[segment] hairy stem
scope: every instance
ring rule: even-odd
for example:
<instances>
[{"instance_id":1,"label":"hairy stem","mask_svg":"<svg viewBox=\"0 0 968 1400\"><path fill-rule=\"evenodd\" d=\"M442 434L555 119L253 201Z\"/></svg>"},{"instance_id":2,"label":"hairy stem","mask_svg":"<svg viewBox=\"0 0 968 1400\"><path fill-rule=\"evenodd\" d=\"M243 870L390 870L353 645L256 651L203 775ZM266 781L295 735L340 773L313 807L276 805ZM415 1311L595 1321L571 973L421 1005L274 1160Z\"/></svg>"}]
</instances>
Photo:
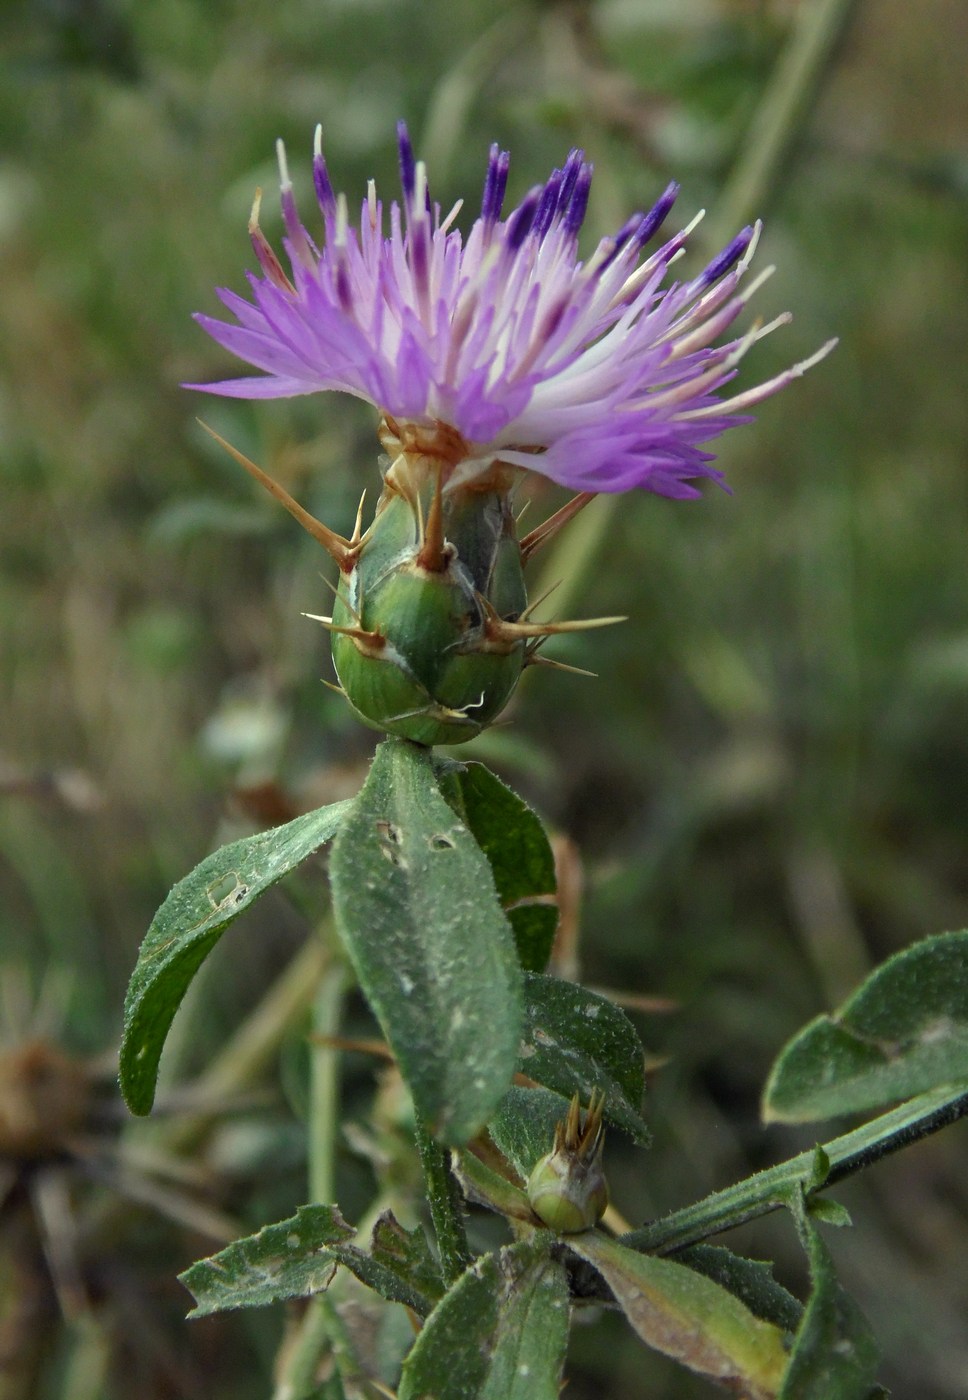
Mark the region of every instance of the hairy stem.
<instances>
[{"instance_id":1,"label":"hairy stem","mask_svg":"<svg viewBox=\"0 0 968 1400\"><path fill-rule=\"evenodd\" d=\"M472 1259L465 1232L460 1191L450 1167L448 1153L434 1139L420 1115L416 1113L416 1139L444 1276L448 1286L460 1277Z\"/></svg>"},{"instance_id":2,"label":"hairy stem","mask_svg":"<svg viewBox=\"0 0 968 1400\"><path fill-rule=\"evenodd\" d=\"M644 1252L668 1254L781 1207L794 1187L802 1185L809 1193L831 1185L968 1114L968 1093L963 1086L943 1088L923 1095L822 1146L830 1168L817 1177L818 1150L807 1151L624 1236L621 1243Z\"/></svg>"}]
</instances>

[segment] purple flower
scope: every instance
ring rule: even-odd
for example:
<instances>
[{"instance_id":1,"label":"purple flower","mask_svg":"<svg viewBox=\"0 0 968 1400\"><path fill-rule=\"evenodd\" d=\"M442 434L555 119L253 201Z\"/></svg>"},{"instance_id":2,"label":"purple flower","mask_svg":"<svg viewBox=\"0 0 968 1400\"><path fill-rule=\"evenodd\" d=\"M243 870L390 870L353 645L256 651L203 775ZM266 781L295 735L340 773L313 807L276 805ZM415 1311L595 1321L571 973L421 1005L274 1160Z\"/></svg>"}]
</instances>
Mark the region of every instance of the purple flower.
<instances>
[{"instance_id":1,"label":"purple flower","mask_svg":"<svg viewBox=\"0 0 968 1400\"><path fill-rule=\"evenodd\" d=\"M784 373L732 397L721 396L748 348L789 316L716 346L772 269L740 288L757 243L759 226L745 228L698 276L683 282L666 281L698 219L645 256L643 250L661 227L677 196L671 184L648 214L636 214L581 262L578 242L593 171L578 149L505 218L502 213L510 157L491 147L480 212L465 242L454 224L459 204L444 219L431 201L424 164L415 160L405 125L398 125L402 198L386 214L370 181L357 232L349 223L346 197L333 191L317 128L313 178L326 232L320 247L299 220L281 141L278 148L288 275L258 226L258 193L249 228L262 276L249 275L252 302L226 289L217 293L238 324L198 315L199 324L220 344L264 374L192 387L241 398L281 397L338 389L370 401L384 414L383 443L446 460L450 485L485 473L497 462L531 470L578 491L615 492L638 486L675 498L695 496L694 478L723 479L702 447L728 427L751 420L746 410L782 388L830 352L835 340Z\"/></svg>"}]
</instances>

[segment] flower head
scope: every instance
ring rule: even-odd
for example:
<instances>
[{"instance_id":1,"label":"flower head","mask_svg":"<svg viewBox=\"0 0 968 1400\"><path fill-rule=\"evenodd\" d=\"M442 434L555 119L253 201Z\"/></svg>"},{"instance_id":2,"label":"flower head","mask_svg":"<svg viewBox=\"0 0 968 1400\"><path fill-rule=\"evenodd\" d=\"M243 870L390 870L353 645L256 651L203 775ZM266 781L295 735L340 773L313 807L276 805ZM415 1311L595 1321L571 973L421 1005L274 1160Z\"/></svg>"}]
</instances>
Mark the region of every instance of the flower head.
<instances>
[{"instance_id":1,"label":"flower head","mask_svg":"<svg viewBox=\"0 0 968 1400\"><path fill-rule=\"evenodd\" d=\"M750 420L746 410L780 389L830 352L832 340L806 361L732 398L722 396L747 348L789 316L717 345L771 269L741 288L760 230L748 226L697 276L682 282L666 281L696 222L644 255L679 192L672 183L648 213L637 213L582 262L577 249L593 172L578 149L506 217L502 215L510 158L495 145L490 152L480 212L465 242L454 224L459 204L445 218L430 197L425 166L415 159L406 126L398 125L402 198L386 212L370 181L358 228L350 226L346 197L333 191L317 128L313 178L326 236L318 245L299 219L282 145L278 144L288 275L259 228L257 195L249 228L262 276L250 275L252 302L224 288L218 294L238 324L198 315L199 324L220 344L263 374L192 387L241 398L282 397L338 389L372 402L385 416L380 436L392 452L432 455L445 465L448 486L486 475L498 463L529 469L577 491L618 492L635 486L673 497L695 497L694 479L723 480L703 446L727 428Z\"/></svg>"}]
</instances>

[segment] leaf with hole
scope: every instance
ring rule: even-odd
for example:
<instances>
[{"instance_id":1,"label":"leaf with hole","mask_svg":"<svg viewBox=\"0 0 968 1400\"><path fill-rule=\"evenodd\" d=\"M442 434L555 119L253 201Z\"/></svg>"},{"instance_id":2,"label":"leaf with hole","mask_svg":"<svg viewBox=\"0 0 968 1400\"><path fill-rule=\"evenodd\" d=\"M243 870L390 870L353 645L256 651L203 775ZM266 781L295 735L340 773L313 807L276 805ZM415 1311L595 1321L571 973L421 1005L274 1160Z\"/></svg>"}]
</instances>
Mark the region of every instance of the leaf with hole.
<instances>
[{"instance_id":1,"label":"leaf with hole","mask_svg":"<svg viewBox=\"0 0 968 1400\"><path fill-rule=\"evenodd\" d=\"M335 1207L314 1204L301 1207L293 1217L234 1242L215 1255L194 1264L178 1277L197 1302L191 1318L243 1307L259 1307L290 1298L311 1296L327 1289L339 1264L347 1268L386 1300L403 1304L422 1316L428 1315L444 1289L423 1230L406 1231L388 1211L377 1220L369 1251L349 1243L355 1233Z\"/></svg>"},{"instance_id":2,"label":"leaf with hole","mask_svg":"<svg viewBox=\"0 0 968 1400\"><path fill-rule=\"evenodd\" d=\"M510 926L501 908L488 862L470 832L438 791L429 750L403 740L389 740L378 746L369 778L335 841L330 867L336 923L366 997L378 1019L422 1117L441 1140L458 1146L483 1127L512 1080L523 1021L521 979Z\"/></svg>"}]
</instances>

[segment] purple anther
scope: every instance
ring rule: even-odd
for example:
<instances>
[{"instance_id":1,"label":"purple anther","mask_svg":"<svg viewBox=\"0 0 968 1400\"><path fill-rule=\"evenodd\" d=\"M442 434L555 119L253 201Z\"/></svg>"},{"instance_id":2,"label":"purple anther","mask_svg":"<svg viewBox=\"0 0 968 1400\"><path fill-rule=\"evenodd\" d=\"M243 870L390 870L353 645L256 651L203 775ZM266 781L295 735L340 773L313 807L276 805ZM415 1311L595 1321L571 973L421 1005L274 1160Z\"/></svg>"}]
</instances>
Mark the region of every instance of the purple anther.
<instances>
[{"instance_id":1,"label":"purple anther","mask_svg":"<svg viewBox=\"0 0 968 1400\"><path fill-rule=\"evenodd\" d=\"M561 208L566 207L571 198L580 174L584 167L584 151L578 148L573 148L569 153L562 171Z\"/></svg>"},{"instance_id":2,"label":"purple anther","mask_svg":"<svg viewBox=\"0 0 968 1400\"><path fill-rule=\"evenodd\" d=\"M496 142L491 147L487 172L482 199L481 218L486 223L496 222L500 217L507 183L510 160L509 153L500 151L498 146Z\"/></svg>"},{"instance_id":3,"label":"purple anther","mask_svg":"<svg viewBox=\"0 0 968 1400\"><path fill-rule=\"evenodd\" d=\"M415 159L406 124L402 119L397 125L399 160L401 183L405 198L405 203L409 206L412 200L415 188Z\"/></svg>"},{"instance_id":4,"label":"purple anther","mask_svg":"<svg viewBox=\"0 0 968 1400\"><path fill-rule=\"evenodd\" d=\"M328 172L325 158L320 151L314 156L313 165L313 173L314 187L319 205L324 217L327 221L335 219L337 204L335 193Z\"/></svg>"},{"instance_id":5,"label":"purple anther","mask_svg":"<svg viewBox=\"0 0 968 1400\"><path fill-rule=\"evenodd\" d=\"M575 180L574 186L562 220L564 230L573 236L577 236L586 214L592 179L593 168L590 164L582 163Z\"/></svg>"},{"instance_id":6,"label":"purple anther","mask_svg":"<svg viewBox=\"0 0 968 1400\"><path fill-rule=\"evenodd\" d=\"M754 229L747 225L705 269L698 280L703 285L709 285L716 281L732 268L747 250L754 236Z\"/></svg>"},{"instance_id":7,"label":"purple anther","mask_svg":"<svg viewBox=\"0 0 968 1400\"><path fill-rule=\"evenodd\" d=\"M543 187L537 186L531 190L510 217L504 235L505 246L513 253L520 248L531 229L543 192Z\"/></svg>"},{"instance_id":8,"label":"purple anther","mask_svg":"<svg viewBox=\"0 0 968 1400\"><path fill-rule=\"evenodd\" d=\"M554 170L544 187L534 220L532 230L539 239L544 238L551 226L559 207L564 173L559 170Z\"/></svg>"},{"instance_id":9,"label":"purple anther","mask_svg":"<svg viewBox=\"0 0 968 1400\"><path fill-rule=\"evenodd\" d=\"M644 216L639 227L635 230L636 241L639 247L644 247L660 228L675 202L679 192L680 186L675 182L671 182L648 214Z\"/></svg>"}]
</instances>

